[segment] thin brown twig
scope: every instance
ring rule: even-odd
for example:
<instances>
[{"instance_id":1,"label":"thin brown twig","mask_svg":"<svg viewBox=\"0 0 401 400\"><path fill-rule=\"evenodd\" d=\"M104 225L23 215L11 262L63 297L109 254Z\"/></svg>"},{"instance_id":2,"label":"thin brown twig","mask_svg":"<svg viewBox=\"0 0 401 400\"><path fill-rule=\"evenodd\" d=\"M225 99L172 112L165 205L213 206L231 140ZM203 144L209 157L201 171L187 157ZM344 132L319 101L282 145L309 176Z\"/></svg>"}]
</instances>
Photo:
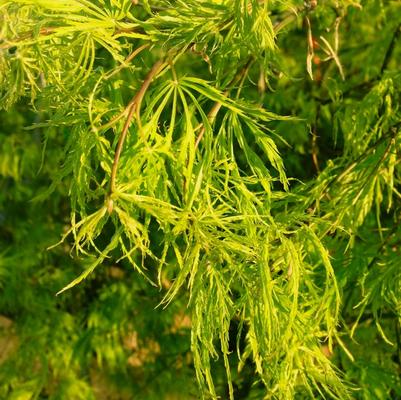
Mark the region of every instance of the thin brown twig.
<instances>
[{"instance_id":1,"label":"thin brown twig","mask_svg":"<svg viewBox=\"0 0 401 400\"><path fill-rule=\"evenodd\" d=\"M0 49L3 50L7 50L16 46L21 42L28 39L33 39L34 37L34 33L32 32L25 32L27 33L23 33L20 37L18 37L13 40L6 41L6 42L0 45ZM41 36L47 36L56 31L56 27L44 27L39 30L38 35Z\"/></svg>"},{"instance_id":2,"label":"thin brown twig","mask_svg":"<svg viewBox=\"0 0 401 400\"><path fill-rule=\"evenodd\" d=\"M149 47L150 45L150 43L147 43L139 47L130 53L124 61L124 64L127 63L131 62L137 55L145 49Z\"/></svg>"},{"instance_id":3,"label":"thin brown twig","mask_svg":"<svg viewBox=\"0 0 401 400\"><path fill-rule=\"evenodd\" d=\"M112 169L110 181L109 197L115 190L115 185L118 168L119 161L124 143L125 142L130 125L135 114L139 122L140 116L139 116L142 101L151 83L154 78L166 64L163 60L158 60L153 66L147 75L138 91L129 103L127 107L128 111L128 114L121 133L116 147ZM109 213L112 209L112 203L109 203Z\"/></svg>"},{"instance_id":4,"label":"thin brown twig","mask_svg":"<svg viewBox=\"0 0 401 400\"><path fill-rule=\"evenodd\" d=\"M249 71L251 65L254 59L250 58L246 64L236 75L231 81L228 85L228 87L223 93L224 96L228 96L229 93L235 84L244 79ZM210 124L214 122L222 106L222 102L215 102L211 109L207 115L207 118ZM199 146L200 142L204 135L206 129L205 125L202 123L196 128L200 130L195 142L195 150Z\"/></svg>"},{"instance_id":5,"label":"thin brown twig","mask_svg":"<svg viewBox=\"0 0 401 400\"><path fill-rule=\"evenodd\" d=\"M14 47L19 45L23 41L31 39L32 40L39 36L47 36L53 33L57 33L57 28L63 28L63 26L51 26L47 27L43 27L35 34L34 30L23 33L21 36L5 41L5 43L0 44L0 50L7 50ZM144 34L146 33L133 28L122 28L117 30L112 34L117 35L121 33L132 33L132 32Z\"/></svg>"},{"instance_id":6,"label":"thin brown twig","mask_svg":"<svg viewBox=\"0 0 401 400\"><path fill-rule=\"evenodd\" d=\"M107 80L119 73L122 69L127 67L130 62L141 52L145 49L151 45L148 43L139 47L129 54L121 64L115 69L105 75L104 79ZM97 128L98 131L106 131L118 122L122 118L128 114L130 106L130 104L128 104L121 113L113 117L106 123L102 125Z\"/></svg>"},{"instance_id":7,"label":"thin brown twig","mask_svg":"<svg viewBox=\"0 0 401 400\"><path fill-rule=\"evenodd\" d=\"M240 71L230 84L230 89L236 85L239 82L236 97L238 100L241 91L243 87L244 83L245 80L254 61L253 57L250 57L248 61L241 71Z\"/></svg>"},{"instance_id":8,"label":"thin brown twig","mask_svg":"<svg viewBox=\"0 0 401 400\"><path fill-rule=\"evenodd\" d=\"M207 115L207 118L210 124L212 124L217 116L217 115L220 110L223 104L219 102L215 102L213 106ZM195 144L195 149L198 147L200 142L204 135L206 129L204 124L202 122L200 129L200 131L196 139ZM228 90L223 93L226 96L228 94Z\"/></svg>"},{"instance_id":9,"label":"thin brown twig","mask_svg":"<svg viewBox=\"0 0 401 400\"><path fill-rule=\"evenodd\" d=\"M223 93L226 97L234 85L239 81L244 79L249 71L251 65L254 59L250 58L245 66L234 78L229 84L229 88ZM294 13L287 16L279 23L274 26L274 31L276 34L292 21L297 18L297 12L302 12L308 9L304 7L300 9L294 9ZM216 118L218 113L223 105L217 101L209 112L207 116L210 124L212 124ZM203 137L205 132L205 128L204 124L200 124L197 129L201 129L195 142L195 150L198 147L200 142Z\"/></svg>"},{"instance_id":10,"label":"thin brown twig","mask_svg":"<svg viewBox=\"0 0 401 400\"><path fill-rule=\"evenodd\" d=\"M223 93L224 97L228 95L230 91L236 83L245 77L249 70L251 64L253 60L252 56L243 68L235 76L228 85L228 87ZM217 116L222 106L222 102L216 101L207 115L208 123L212 125ZM195 150L196 150L200 143L203 137L206 130L205 124L201 122L195 130L200 129L199 133L196 139L194 146ZM183 188L184 194L187 190L188 183L184 176Z\"/></svg>"}]
</instances>

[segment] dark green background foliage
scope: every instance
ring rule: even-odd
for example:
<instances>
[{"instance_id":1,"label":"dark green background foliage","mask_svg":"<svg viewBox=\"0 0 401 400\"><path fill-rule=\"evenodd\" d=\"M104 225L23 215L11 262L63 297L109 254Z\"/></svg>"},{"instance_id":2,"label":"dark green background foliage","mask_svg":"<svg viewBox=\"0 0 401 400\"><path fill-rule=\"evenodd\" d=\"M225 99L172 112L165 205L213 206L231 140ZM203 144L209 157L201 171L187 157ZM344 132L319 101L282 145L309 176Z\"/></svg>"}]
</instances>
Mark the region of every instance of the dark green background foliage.
<instances>
[{"instance_id":1,"label":"dark green background foliage","mask_svg":"<svg viewBox=\"0 0 401 400\"><path fill-rule=\"evenodd\" d=\"M369 0L166 0L144 1L112 0L0 0L0 399L193 399L197 398L248 399L401 399L401 282L400 255L401 48L401 1Z\"/></svg>"}]
</instances>

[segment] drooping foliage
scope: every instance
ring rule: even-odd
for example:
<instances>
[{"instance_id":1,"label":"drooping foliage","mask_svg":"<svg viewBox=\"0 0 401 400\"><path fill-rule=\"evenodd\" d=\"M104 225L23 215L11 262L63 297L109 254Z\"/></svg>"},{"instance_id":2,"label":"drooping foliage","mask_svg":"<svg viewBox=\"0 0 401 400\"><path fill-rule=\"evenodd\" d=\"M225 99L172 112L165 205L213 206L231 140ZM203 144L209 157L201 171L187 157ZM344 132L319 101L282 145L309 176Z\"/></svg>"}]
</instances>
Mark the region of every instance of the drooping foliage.
<instances>
[{"instance_id":1,"label":"drooping foliage","mask_svg":"<svg viewBox=\"0 0 401 400\"><path fill-rule=\"evenodd\" d=\"M209 398L250 399L275 398L391 399L401 397L401 313L400 226L401 74L398 69L401 53L400 35L401 3L397 1L321 0L317 1L203 0L171 1L85 0L0 0L0 267L0 397L12 399L137 399Z\"/></svg>"}]
</instances>

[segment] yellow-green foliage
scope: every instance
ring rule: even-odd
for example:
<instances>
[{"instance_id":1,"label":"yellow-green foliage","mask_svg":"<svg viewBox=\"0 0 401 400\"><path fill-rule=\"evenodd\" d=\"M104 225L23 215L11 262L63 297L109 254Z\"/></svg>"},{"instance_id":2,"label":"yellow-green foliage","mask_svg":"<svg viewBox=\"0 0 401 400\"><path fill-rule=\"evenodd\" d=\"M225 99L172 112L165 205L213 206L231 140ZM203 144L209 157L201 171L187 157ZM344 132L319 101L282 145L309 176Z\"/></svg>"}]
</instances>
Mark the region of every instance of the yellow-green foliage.
<instances>
[{"instance_id":1,"label":"yellow-green foliage","mask_svg":"<svg viewBox=\"0 0 401 400\"><path fill-rule=\"evenodd\" d=\"M0 1L0 185L0 349L0 397L6 399L189 399L193 398L254 399L393 399L401 397L401 360L400 185L401 115L400 111L401 3L396 1L198 0L104 0Z\"/></svg>"}]
</instances>

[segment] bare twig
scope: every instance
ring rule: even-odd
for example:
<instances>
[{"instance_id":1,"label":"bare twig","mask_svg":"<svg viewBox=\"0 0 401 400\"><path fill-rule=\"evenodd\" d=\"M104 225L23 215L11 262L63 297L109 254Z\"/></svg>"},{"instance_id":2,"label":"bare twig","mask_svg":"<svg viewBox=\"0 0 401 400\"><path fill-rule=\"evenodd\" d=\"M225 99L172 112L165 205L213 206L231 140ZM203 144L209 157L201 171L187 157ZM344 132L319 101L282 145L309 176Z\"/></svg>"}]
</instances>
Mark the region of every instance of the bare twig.
<instances>
[{"instance_id":1,"label":"bare twig","mask_svg":"<svg viewBox=\"0 0 401 400\"><path fill-rule=\"evenodd\" d=\"M32 39L35 37L33 32L27 32L18 37L13 40L7 41L0 45L0 49L3 50L7 50L16 46L21 42L28 39ZM39 30L38 35L41 36L46 36L51 34L55 32L56 31L56 27L44 27Z\"/></svg>"},{"instance_id":2,"label":"bare twig","mask_svg":"<svg viewBox=\"0 0 401 400\"><path fill-rule=\"evenodd\" d=\"M236 85L235 84L244 79L248 73L253 60L251 57L246 64L236 75L231 81L228 85L228 87L223 93L224 96L227 96L232 88ZM209 123L212 124L215 120L222 106L221 102L215 102L207 116ZM195 149L198 147L201 140L204 135L205 131L205 126L202 122L196 129L200 129L199 133L195 142Z\"/></svg>"},{"instance_id":3,"label":"bare twig","mask_svg":"<svg viewBox=\"0 0 401 400\"><path fill-rule=\"evenodd\" d=\"M118 166L119 161L124 143L126 139L129 127L135 114L138 122L140 118L140 114L139 116L142 101L151 83L154 78L160 71L163 67L167 65L163 60L158 60L153 66L147 75L138 91L129 103L127 107L128 114L118 141L115 152L110 181L109 197L115 190L115 183L117 174ZM109 212L113 211L112 210L112 205L109 198Z\"/></svg>"},{"instance_id":4,"label":"bare twig","mask_svg":"<svg viewBox=\"0 0 401 400\"><path fill-rule=\"evenodd\" d=\"M223 105L219 102L215 102L213 106L209 112L207 116L209 123L212 124L217 116L217 115ZM200 131L195 142L195 149L198 147L201 140L204 135L205 131L205 125L201 123ZM228 95L228 91L224 91L224 95Z\"/></svg>"},{"instance_id":5,"label":"bare twig","mask_svg":"<svg viewBox=\"0 0 401 400\"><path fill-rule=\"evenodd\" d=\"M0 50L7 50L14 47L19 45L26 40L32 40L39 36L48 36L54 33L57 33L58 28L63 28L63 26L51 26L42 28L36 33L34 30L26 32L22 34L18 37L16 37L10 40L6 40L4 43L0 44ZM114 30L114 35L125 33L139 33L145 36L145 32L137 29L137 27L134 28L123 28Z\"/></svg>"}]
</instances>

